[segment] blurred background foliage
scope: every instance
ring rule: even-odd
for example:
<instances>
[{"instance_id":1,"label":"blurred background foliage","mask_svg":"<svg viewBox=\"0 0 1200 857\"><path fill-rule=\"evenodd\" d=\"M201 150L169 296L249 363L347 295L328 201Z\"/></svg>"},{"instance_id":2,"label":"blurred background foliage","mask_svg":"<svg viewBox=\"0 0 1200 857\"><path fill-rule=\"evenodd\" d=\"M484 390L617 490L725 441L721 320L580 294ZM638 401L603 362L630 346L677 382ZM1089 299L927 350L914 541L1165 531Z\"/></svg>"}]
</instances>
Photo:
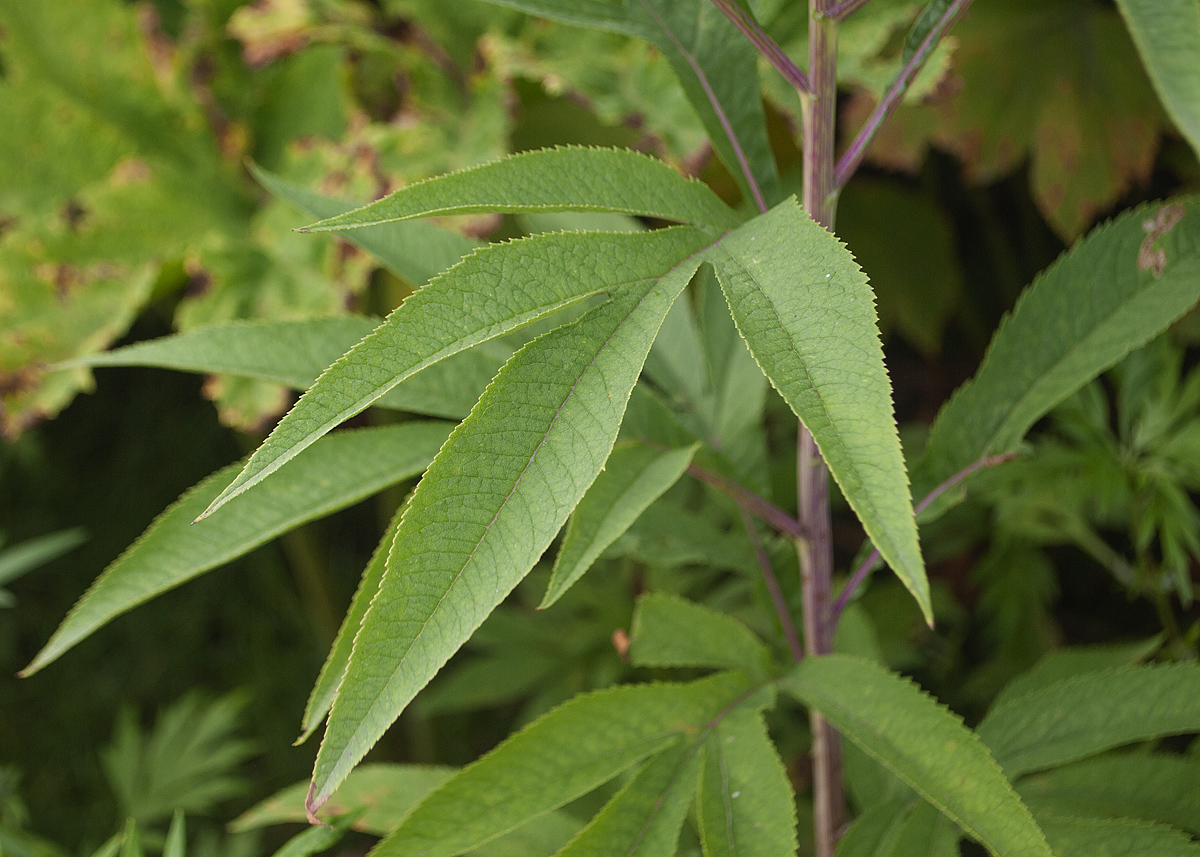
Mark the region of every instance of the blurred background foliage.
<instances>
[{"instance_id":1,"label":"blurred background foliage","mask_svg":"<svg viewBox=\"0 0 1200 857\"><path fill-rule=\"evenodd\" d=\"M0 0L0 532L0 675L25 665L86 586L181 491L253 447L295 395L261 381L134 370L50 369L53 364L122 344L225 320L386 313L416 287L337 237L296 234L307 217L263 192L246 169L251 161L297 184L362 203L421 179L521 150L565 143L627 146L658 155L738 204L739 188L715 157L666 60L644 41L547 22L477 0ZM991 334L1023 285L1094 223L1137 202L1200 189L1200 169L1161 111L1113 5L1102 0L976 0L870 151L867 168L842 193L837 228L873 280L905 446L917 450L935 410L978 363ZM225 821L309 772L314 746L291 748L306 695L372 548L403 495L403 487L301 529L118 620L35 679L0 678L0 848L3 854L89 854L133 817L149 850L160 848L174 809L187 811L191 854L267 854L298 827L228 834ZM1200 319L1191 317L1062 405L1039 427L1020 461L980 478L970 500L923 532L940 624L930 632L896 581L881 576L847 614L838 643L910 674L969 718L977 718L1003 685L1057 646L1142 640L1139 656L1195 657L1200 627L1193 580L1200 549L1200 370ZM637 592L679 592L737 614L769 639L779 638L746 534L732 509L693 484L670 490L554 610L535 612L546 572L535 571L373 751L371 759L459 765L573 693L630 677L621 646ZM841 28L842 125L848 140L894 74L918 0L874 0ZM798 99L766 65L761 69L770 130L785 185L799 190ZM782 402L768 393L765 442L775 463L768 492L794 510L794 423ZM805 4L792 0L751 0L757 17L797 61L805 56ZM445 224L474 239L502 240L533 229L570 228L571 219L468 216ZM842 504L834 525L840 569L850 565L863 535ZM793 602L798 598L793 552L762 534ZM801 792L807 735L777 736Z\"/></svg>"}]
</instances>

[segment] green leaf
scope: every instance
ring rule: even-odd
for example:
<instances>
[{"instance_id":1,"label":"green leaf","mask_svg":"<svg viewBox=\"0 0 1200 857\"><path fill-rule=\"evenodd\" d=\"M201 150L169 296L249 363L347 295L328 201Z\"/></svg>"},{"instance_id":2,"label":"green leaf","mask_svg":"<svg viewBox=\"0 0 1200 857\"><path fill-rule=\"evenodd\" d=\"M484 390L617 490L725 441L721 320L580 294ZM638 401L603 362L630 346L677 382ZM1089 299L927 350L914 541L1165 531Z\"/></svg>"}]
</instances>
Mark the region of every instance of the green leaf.
<instances>
[{"instance_id":1,"label":"green leaf","mask_svg":"<svg viewBox=\"0 0 1200 857\"><path fill-rule=\"evenodd\" d=\"M144 857L144 852L142 848L140 834L136 823L133 818L128 819L125 827L123 841L120 853L120 857Z\"/></svg>"},{"instance_id":2,"label":"green leaf","mask_svg":"<svg viewBox=\"0 0 1200 857\"><path fill-rule=\"evenodd\" d=\"M837 841L835 857L878 857L889 854L897 838L899 831L914 807L914 799L907 797L878 802L868 807L856 817L844 836Z\"/></svg>"},{"instance_id":3,"label":"green leaf","mask_svg":"<svg viewBox=\"0 0 1200 857\"><path fill-rule=\"evenodd\" d=\"M795 801L787 775L759 711L746 706L735 710L722 720L710 734L705 744L704 770L697 802L699 828L705 857L787 857L797 852Z\"/></svg>"},{"instance_id":4,"label":"green leaf","mask_svg":"<svg viewBox=\"0 0 1200 857\"><path fill-rule=\"evenodd\" d=\"M952 822L928 802L920 801L899 828L894 846L888 854L892 857L957 857L960 853L958 846L959 832Z\"/></svg>"},{"instance_id":5,"label":"green leaf","mask_svg":"<svg viewBox=\"0 0 1200 857\"><path fill-rule=\"evenodd\" d=\"M1200 846L1178 831L1163 827L1125 819L1113 820L1084 819L1038 816L1056 857L1200 857Z\"/></svg>"},{"instance_id":6,"label":"green leaf","mask_svg":"<svg viewBox=\"0 0 1200 857\"><path fill-rule=\"evenodd\" d=\"M541 607L546 608L556 602L591 566L604 550L626 531L646 509L684 474L699 444L680 449L658 450L636 442L627 442L616 446L596 479L572 514Z\"/></svg>"},{"instance_id":7,"label":"green leaf","mask_svg":"<svg viewBox=\"0 0 1200 857\"><path fill-rule=\"evenodd\" d=\"M952 714L911 682L871 662L844 654L808 657L779 682L781 687L824 715L842 734L902 779L995 855L1044 855L1050 857L1050 851L1036 823L990 755L986 746Z\"/></svg>"},{"instance_id":8,"label":"green leaf","mask_svg":"<svg viewBox=\"0 0 1200 857\"><path fill-rule=\"evenodd\" d=\"M331 825L323 826L313 826L292 837L280 848L274 852L273 857L308 857L328 849L342 840L345 834L351 827L356 818L362 811L345 815L333 820Z\"/></svg>"},{"instance_id":9,"label":"green leaf","mask_svg":"<svg viewBox=\"0 0 1200 857\"><path fill-rule=\"evenodd\" d=\"M1195 152L1200 156L1200 6L1193 0L1117 0L1117 4L1132 35L1155 89L1167 111Z\"/></svg>"},{"instance_id":10,"label":"green leaf","mask_svg":"<svg viewBox=\"0 0 1200 857\"><path fill-rule=\"evenodd\" d=\"M1121 745L1180 733L1200 731L1200 664L1175 664L1151 667L1129 667L1076 677L1014 698L992 708L976 730L1010 777L1078 760Z\"/></svg>"},{"instance_id":11,"label":"green leaf","mask_svg":"<svg viewBox=\"0 0 1200 857\"><path fill-rule=\"evenodd\" d=\"M665 163L630 150L560 147L513 155L497 161L413 184L362 208L313 224L311 231L337 230L429 216L489 212L560 211L568 210L616 212L726 228L735 227L741 219L702 182L685 178Z\"/></svg>"},{"instance_id":12,"label":"green leaf","mask_svg":"<svg viewBox=\"0 0 1200 857\"><path fill-rule=\"evenodd\" d=\"M381 325L382 319L356 316L339 316L295 321L236 321L211 325L81 358L63 366L149 366L201 373L226 374L254 378L306 391L328 367ZM436 416L459 419L465 416L511 351L499 343L486 343L459 353L412 375L375 401L377 406Z\"/></svg>"},{"instance_id":13,"label":"green leaf","mask_svg":"<svg viewBox=\"0 0 1200 857\"><path fill-rule=\"evenodd\" d=\"M1126 666L1144 661L1155 653L1163 645L1160 634L1145 640L1115 645L1066 647L1050 652L1043 657L1028 671L1018 676L1007 684L993 702L993 707L1082 674Z\"/></svg>"},{"instance_id":14,"label":"green leaf","mask_svg":"<svg viewBox=\"0 0 1200 857\"><path fill-rule=\"evenodd\" d=\"M847 833L837 844L836 857L959 857L959 831L949 819L926 801L914 800L910 797L883 802L870 807L856 820Z\"/></svg>"},{"instance_id":15,"label":"green leaf","mask_svg":"<svg viewBox=\"0 0 1200 857\"><path fill-rule=\"evenodd\" d=\"M1010 316L1002 322L975 377L961 388L941 410L931 430L926 450L914 472L914 492L921 497L946 479L981 458L1014 450L1035 422L1101 372L1166 328L1200 299L1200 206L1193 200L1140 207L1097 229L1042 273L1024 293ZM962 492L948 492L923 515L923 521L943 512Z\"/></svg>"},{"instance_id":16,"label":"green leaf","mask_svg":"<svg viewBox=\"0 0 1200 857\"><path fill-rule=\"evenodd\" d=\"M694 229L678 228L646 233L618 234L552 234L481 249L408 298L383 324L325 372L253 454L243 471L204 513L209 514L262 480L336 425L368 407L407 378L438 361L611 288L665 275L677 262L700 249L707 240Z\"/></svg>"},{"instance_id":17,"label":"green leaf","mask_svg":"<svg viewBox=\"0 0 1200 857\"><path fill-rule=\"evenodd\" d=\"M689 684L652 684L625 686L576 697L517 733L438 789L409 814L397 831L378 846L378 856L419 853L427 857L449 857L468 851L529 820L557 808L586 793L647 758L670 747L695 740L695 734L747 691L746 681L737 675L724 674Z\"/></svg>"},{"instance_id":18,"label":"green leaf","mask_svg":"<svg viewBox=\"0 0 1200 857\"><path fill-rule=\"evenodd\" d=\"M407 223L398 222L351 230L344 237L378 259L393 272L413 285L421 286L483 243L430 222L415 221ZM332 218L361 207L358 203L328 197L286 181L251 163L248 167L256 179L275 196L285 200L310 217L322 219Z\"/></svg>"},{"instance_id":19,"label":"green leaf","mask_svg":"<svg viewBox=\"0 0 1200 857\"><path fill-rule=\"evenodd\" d=\"M182 810L175 810L162 853L162 857L186 857L186 828L185 815Z\"/></svg>"},{"instance_id":20,"label":"green leaf","mask_svg":"<svg viewBox=\"0 0 1200 857\"><path fill-rule=\"evenodd\" d=\"M260 492L194 525L192 521L234 477L241 465L228 466L197 485L157 518L141 537L94 582L23 674L32 675L118 615L202 573L234 559L301 524L350 505L397 482L420 474L444 441L451 426L438 422L411 422L393 426L341 432L312 447L287 473L265 484Z\"/></svg>"},{"instance_id":21,"label":"green leaf","mask_svg":"<svg viewBox=\"0 0 1200 857\"><path fill-rule=\"evenodd\" d=\"M655 667L704 667L722 669L741 669L754 674L762 673L769 667L771 659L769 650L751 630L732 617L678 597L657 593L642 596L637 602L632 623L629 656L634 666Z\"/></svg>"},{"instance_id":22,"label":"green leaf","mask_svg":"<svg viewBox=\"0 0 1200 857\"><path fill-rule=\"evenodd\" d=\"M385 567L388 553L392 545L406 504L396 511L386 531L374 551L364 571L350 605L308 699L302 719L302 733L295 744L305 742L324 720L332 704L347 667L354 640L369 605L378 591Z\"/></svg>"},{"instance_id":23,"label":"green leaf","mask_svg":"<svg viewBox=\"0 0 1200 857\"><path fill-rule=\"evenodd\" d=\"M318 807L427 682L534 565L599 472L613 446L625 407L661 321L700 263L694 258L665 269L661 263L584 316L529 343L506 364L465 421L454 431L414 493L389 556L380 589L363 620L345 677L334 703L314 773L313 805Z\"/></svg>"},{"instance_id":24,"label":"green leaf","mask_svg":"<svg viewBox=\"0 0 1200 857\"><path fill-rule=\"evenodd\" d=\"M1016 783L1017 791L1034 811L1066 816L1118 818L1126 817L1170 825L1196 834L1200 832L1200 790L1195 787L1200 778L1200 764L1193 758L1163 754L1105 755L1024 777Z\"/></svg>"},{"instance_id":25,"label":"green leaf","mask_svg":"<svg viewBox=\"0 0 1200 857\"><path fill-rule=\"evenodd\" d=\"M77 528L54 532L24 541L0 551L0 585L5 584L67 553L87 540L86 531Z\"/></svg>"},{"instance_id":26,"label":"green leaf","mask_svg":"<svg viewBox=\"0 0 1200 857\"><path fill-rule=\"evenodd\" d=\"M738 328L763 371L813 435L829 470L880 552L914 596L931 623L932 608L892 406L891 391L879 340L871 290L852 256L837 239L811 220L793 198L723 238L710 254Z\"/></svg>"},{"instance_id":27,"label":"green leaf","mask_svg":"<svg viewBox=\"0 0 1200 857\"><path fill-rule=\"evenodd\" d=\"M645 763L639 772L621 789L583 830L556 857L674 857L682 825L696 790L697 778L704 756L704 747L682 741L662 751Z\"/></svg>"}]
</instances>

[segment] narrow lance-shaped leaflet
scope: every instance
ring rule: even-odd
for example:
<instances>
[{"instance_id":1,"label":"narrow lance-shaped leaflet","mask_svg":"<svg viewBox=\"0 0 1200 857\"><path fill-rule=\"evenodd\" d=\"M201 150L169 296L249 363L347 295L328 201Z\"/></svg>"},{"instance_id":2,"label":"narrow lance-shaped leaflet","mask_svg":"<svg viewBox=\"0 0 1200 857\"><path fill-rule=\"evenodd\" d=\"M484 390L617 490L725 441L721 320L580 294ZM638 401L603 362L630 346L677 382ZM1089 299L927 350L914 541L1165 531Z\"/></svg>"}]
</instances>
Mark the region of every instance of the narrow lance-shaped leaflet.
<instances>
[{"instance_id":1,"label":"narrow lance-shaped leaflet","mask_svg":"<svg viewBox=\"0 0 1200 857\"><path fill-rule=\"evenodd\" d=\"M455 430L413 495L390 554L380 590L364 618L316 762L308 809L317 809L418 692L535 564L600 470L614 444L629 396L662 320L699 265L698 232L686 230L693 238L693 251L658 267L657 274L612 291L610 302L593 309L577 321L535 339L506 364L465 421Z\"/></svg>"}]
</instances>

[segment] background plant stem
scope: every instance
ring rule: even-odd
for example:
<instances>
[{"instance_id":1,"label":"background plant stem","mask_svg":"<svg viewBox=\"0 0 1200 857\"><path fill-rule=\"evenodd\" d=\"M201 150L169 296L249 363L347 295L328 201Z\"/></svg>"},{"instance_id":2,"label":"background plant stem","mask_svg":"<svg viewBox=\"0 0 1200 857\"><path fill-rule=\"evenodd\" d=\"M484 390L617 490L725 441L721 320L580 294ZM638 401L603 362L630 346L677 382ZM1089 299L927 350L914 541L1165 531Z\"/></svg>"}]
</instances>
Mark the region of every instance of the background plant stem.
<instances>
[{"instance_id":1,"label":"background plant stem","mask_svg":"<svg viewBox=\"0 0 1200 857\"><path fill-rule=\"evenodd\" d=\"M819 224L832 231L836 199L834 180L834 145L836 121L836 92L837 21L826 14L835 3L830 0L810 0L808 94L803 95L803 206ZM797 541L803 598L805 651L813 656L832 652L831 594L832 584L832 548L828 486L828 473L811 433L801 424L798 431L797 466L798 518L808 537ZM810 710L810 724L813 737L812 749L815 850L817 857L833 857L837 837L846 820L839 735L816 710Z\"/></svg>"}]
</instances>

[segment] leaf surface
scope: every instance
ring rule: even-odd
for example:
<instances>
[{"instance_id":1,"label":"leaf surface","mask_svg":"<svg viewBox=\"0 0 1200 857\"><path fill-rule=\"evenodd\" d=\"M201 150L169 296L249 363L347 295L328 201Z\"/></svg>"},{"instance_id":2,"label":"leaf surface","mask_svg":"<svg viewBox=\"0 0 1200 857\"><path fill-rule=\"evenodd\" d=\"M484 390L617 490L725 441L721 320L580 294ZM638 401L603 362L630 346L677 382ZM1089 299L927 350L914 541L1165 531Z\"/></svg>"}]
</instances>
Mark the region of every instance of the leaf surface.
<instances>
[{"instance_id":1,"label":"leaf surface","mask_svg":"<svg viewBox=\"0 0 1200 857\"><path fill-rule=\"evenodd\" d=\"M1042 825L1057 857L1200 857L1200 847L1185 835L1169 828L1126 819L1116 820L1081 819L1045 816L1041 818Z\"/></svg>"},{"instance_id":2,"label":"leaf surface","mask_svg":"<svg viewBox=\"0 0 1200 857\"><path fill-rule=\"evenodd\" d=\"M893 414L890 384L883 361L871 290L852 256L839 241L809 218L793 198L730 234L710 254L737 326L759 366L813 435L829 470L880 552L919 603L928 621L932 621L929 591L917 537L904 462Z\"/></svg>"},{"instance_id":3,"label":"leaf surface","mask_svg":"<svg viewBox=\"0 0 1200 857\"><path fill-rule=\"evenodd\" d=\"M661 321L700 263L693 258L613 293L609 302L526 345L506 364L465 421L455 430L413 495L396 538L379 591L364 618L343 683L335 700L315 769L312 804L318 807L419 691L534 565L598 474L613 445L628 399Z\"/></svg>"},{"instance_id":4,"label":"leaf surface","mask_svg":"<svg viewBox=\"0 0 1200 857\"><path fill-rule=\"evenodd\" d=\"M705 746L704 768L697 802L698 821L705 857L791 857L797 849L795 802L788 777L759 711L744 705L723 718L709 736Z\"/></svg>"},{"instance_id":5,"label":"leaf surface","mask_svg":"<svg viewBox=\"0 0 1200 857\"><path fill-rule=\"evenodd\" d=\"M910 682L871 662L844 654L808 657L780 682L780 687L822 713L840 732L902 779L994 854L1026 857L1051 854L1042 833L988 751L987 747L954 715Z\"/></svg>"},{"instance_id":6,"label":"leaf surface","mask_svg":"<svg viewBox=\"0 0 1200 857\"><path fill-rule=\"evenodd\" d=\"M485 248L464 260L407 299L382 325L323 373L252 456L243 471L204 514L208 514L262 480L332 428L371 405L405 379L443 359L603 291L665 274L681 259L700 249L707 239L687 227L646 233L618 234L552 234Z\"/></svg>"},{"instance_id":7,"label":"leaf surface","mask_svg":"<svg viewBox=\"0 0 1200 857\"><path fill-rule=\"evenodd\" d=\"M652 684L627 686L578 696L520 731L434 792L407 816L399 828L378 846L378 856L420 853L429 857L451 857L471 849L527 821L575 799L654 754L683 743L747 691L745 679L725 673L699 682L679 685Z\"/></svg>"},{"instance_id":8,"label":"leaf surface","mask_svg":"<svg viewBox=\"0 0 1200 857\"><path fill-rule=\"evenodd\" d=\"M376 202L312 225L311 232L380 224L426 216L490 212L553 211L608 211L725 228L734 228L741 219L702 182L685 178L665 163L630 150L571 147L558 147L513 155L500 160L410 185Z\"/></svg>"},{"instance_id":9,"label":"leaf surface","mask_svg":"<svg viewBox=\"0 0 1200 857\"><path fill-rule=\"evenodd\" d=\"M439 422L411 422L393 426L341 432L325 439L297 460L294 468L263 486L262 491L193 526L192 520L233 478L241 465L231 465L202 481L156 519L141 537L94 582L23 674L33 674L118 615L209 570L234 559L301 524L350 505L390 485L421 473L444 442L452 426Z\"/></svg>"},{"instance_id":10,"label":"leaf surface","mask_svg":"<svg viewBox=\"0 0 1200 857\"><path fill-rule=\"evenodd\" d=\"M587 571L604 550L626 531L649 505L673 485L685 472L699 444L680 449L658 450L636 442L617 445L596 479L572 514L541 607L549 607Z\"/></svg>"},{"instance_id":11,"label":"leaf surface","mask_svg":"<svg viewBox=\"0 0 1200 857\"><path fill-rule=\"evenodd\" d=\"M1193 0L1116 0L1154 86L1168 113L1196 153L1200 156L1200 6Z\"/></svg>"},{"instance_id":12,"label":"leaf surface","mask_svg":"<svg viewBox=\"0 0 1200 857\"><path fill-rule=\"evenodd\" d=\"M926 450L914 472L914 492L922 497L941 482L981 458L1013 450L1036 421L1094 377L1149 340L1195 304L1200 296L1200 205L1191 199L1133 209L1096 230L1042 273L1026 291L995 334L978 372L941 410L931 430ZM923 515L923 521L946 509L962 492L948 492Z\"/></svg>"},{"instance_id":13,"label":"leaf surface","mask_svg":"<svg viewBox=\"0 0 1200 857\"><path fill-rule=\"evenodd\" d=\"M81 358L67 365L106 366L149 366L193 372L236 375L277 383L301 390L309 389L324 371L379 326L382 319L357 316L342 316L294 321L238 321L215 324ZM462 419L512 351L500 343L490 342L453 355L405 379L376 401L377 406L441 417Z\"/></svg>"},{"instance_id":14,"label":"leaf surface","mask_svg":"<svg viewBox=\"0 0 1200 857\"><path fill-rule=\"evenodd\" d=\"M770 652L758 637L742 623L728 615L672 595L653 593L642 596L638 601L631 626L630 660L635 666L652 667L689 667L741 669L751 673L760 673L770 665Z\"/></svg>"},{"instance_id":15,"label":"leaf surface","mask_svg":"<svg viewBox=\"0 0 1200 857\"><path fill-rule=\"evenodd\" d=\"M978 726L979 737L987 744L1010 777L1074 761L1126 744L1180 733L1200 731L1200 664L1174 664L1150 667L1129 667L1080 676L1008 700L992 709Z\"/></svg>"}]
</instances>

